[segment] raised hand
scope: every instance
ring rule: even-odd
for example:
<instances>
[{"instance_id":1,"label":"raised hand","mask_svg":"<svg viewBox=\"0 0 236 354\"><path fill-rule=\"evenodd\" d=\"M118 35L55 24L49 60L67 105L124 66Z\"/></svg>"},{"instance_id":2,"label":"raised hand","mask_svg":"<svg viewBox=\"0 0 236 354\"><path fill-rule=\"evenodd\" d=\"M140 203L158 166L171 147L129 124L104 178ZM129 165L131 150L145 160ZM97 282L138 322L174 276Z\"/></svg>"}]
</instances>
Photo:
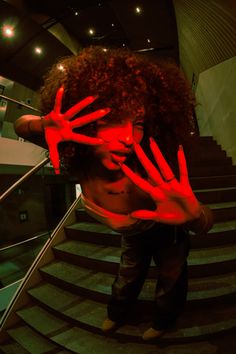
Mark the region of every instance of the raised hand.
<instances>
[{"instance_id":1,"label":"raised hand","mask_svg":"<svg viewBox=\"0 0 236 354\"><path fill-rule=\"evenodd\" d=\"M70 121L74 116L87 106L91 104L97 97L90 96L86 98L79 102L63 114L62 115L61 110L62 100L64 92L64 88L62 86L57 92L53 111L52 111L43 118L43 124L45 131L45 136L49 149L50 158L56 174L60 173L59 165L60 165L58 148L58 144L63 141L71 141L76 142L81 144L94 145L99 145L103 143L102 139L86 136L78 133L74 133L73 130L75 128L81 127L92 122L97 120L103 117L110 112L110 108L101 109L81 117L77 118L72 121Z\"/></svg>"},{"instance_id":2,"label":"raised hand","mask_svg":"<svg viewBox=\"0 0 236 354\"><path fill-rule=\"evenodd\" d=\"M140 210L132 212L131 216L135 218L148 219L168 224L183 224L189 221L199 218L201 211L201 207L192 190L189 182L186 161L182 146L179 147L178 154L178 161L180 176L179 182L175 177L172 171L154 140L150 137L150 147L160 172L147 157L140 145L135 144L134 149L140 161L147 172L149 178L149 182L135 173L127 166L125 164L121 165L121 168L126 175L141 189L149 194L156 204L156 210Z\"/></svg>"}]
</instances>

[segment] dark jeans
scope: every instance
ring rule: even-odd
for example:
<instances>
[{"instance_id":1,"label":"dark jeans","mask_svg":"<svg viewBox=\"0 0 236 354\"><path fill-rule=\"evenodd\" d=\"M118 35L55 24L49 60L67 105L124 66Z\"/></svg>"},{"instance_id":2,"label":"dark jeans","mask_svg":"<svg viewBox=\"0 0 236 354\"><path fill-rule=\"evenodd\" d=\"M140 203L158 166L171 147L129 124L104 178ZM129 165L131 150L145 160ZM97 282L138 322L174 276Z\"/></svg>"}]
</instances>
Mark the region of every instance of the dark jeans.
<instances>
[{"instance_id":1,"label":"dark jeans","mask_svg":"<svg viewBox=\"0 0 236 354\"><path fill-rule=\"evenodd\" d=\"M108 306L108 317L114 321L123 323L125 321L141 290L149 268L152 257L158 268L158 280L156 285L154 311L153 312L153 327L157 329L165 329L172 325L184 308L186 301L188 286L187 263L187 258L189 251L189 237L181 227L172 226L160 224L155 224L151 229L141 234L129 236L122 234L122 251L119 272L112 286L112 296Z\"/></svg>"}]
</instances>

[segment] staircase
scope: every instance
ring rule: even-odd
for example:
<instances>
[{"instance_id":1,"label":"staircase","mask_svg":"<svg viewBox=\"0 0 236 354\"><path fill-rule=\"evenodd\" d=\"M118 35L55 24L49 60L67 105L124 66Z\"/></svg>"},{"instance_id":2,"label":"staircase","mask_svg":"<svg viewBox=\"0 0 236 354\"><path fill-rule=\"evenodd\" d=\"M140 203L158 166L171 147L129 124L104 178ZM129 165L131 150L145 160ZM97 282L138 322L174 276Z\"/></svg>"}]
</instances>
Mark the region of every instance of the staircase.
<instances>
[{"instance_id":1,"label":"staircase","mask_svg":"<svg viewBox=\"0 0 236 354\"><path fill-rule=\"evenodd\" d=\"M14 304L13 310L3 324L0 339L2 353L38 353L127 354L236 354L236 348L236 236L236 166L232 166L232 162L211 137L202 137L198 148L193 150L189 168L191 184L200 201L210 206L215 216L215 225L207 235L199 236L192 236L192 247L189 258L189 290L186 310L173 328L156 342L144 343L141 338L143 331L149 327L151 308L155 284L156 268L152 265L138 301L136 316L127 324L108 337L104 336L100 329L102 321L106 318L106 305L109 299L112 284L119 265L120 243L120 235L110 230L106 226L96 223L77 206L73 216L63 228L63 236L55 236L47 252L39 257L37 269L31 272L24 290Z\"/></svg>"}]
</instances>

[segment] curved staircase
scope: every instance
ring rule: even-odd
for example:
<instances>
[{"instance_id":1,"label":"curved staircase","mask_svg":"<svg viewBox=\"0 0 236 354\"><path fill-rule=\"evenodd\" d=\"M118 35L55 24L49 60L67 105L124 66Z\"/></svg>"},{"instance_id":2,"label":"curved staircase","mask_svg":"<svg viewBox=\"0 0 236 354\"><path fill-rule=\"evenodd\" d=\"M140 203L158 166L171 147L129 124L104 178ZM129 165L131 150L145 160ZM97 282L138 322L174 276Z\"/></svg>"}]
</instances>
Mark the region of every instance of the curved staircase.
<instances>
[{"instance_id":1,"label":"curved staircase","mask_svg":"<svg viewBox=\"0 0 236 354\"><path fill-rule=\"evenodd\" d=\"M100 329L102 321L106 318L106 307L111 291L111 285L118 268L120 249L120 235L97 223L82 211L76 201L71 209L48 242L29 272L17 296L5 314L0 337L1 349L2 353L39 353L126 354L236 354L236 348L236 236L236 169L231 160L210 137L200 138L201 143L192 153L192 158L189 162L190 168L191 183L200 201L210 206L214 213L215 225L207 235L192 236L192 247L189 257L189 290L186 310L173 328L156 342L144 343L141 338L143 331L149 327L151 307L155 284L156 268L152 265L137 304L136 315L126 325L121 327L109 337L105 337Z\"/></svg>"}]
</instances>

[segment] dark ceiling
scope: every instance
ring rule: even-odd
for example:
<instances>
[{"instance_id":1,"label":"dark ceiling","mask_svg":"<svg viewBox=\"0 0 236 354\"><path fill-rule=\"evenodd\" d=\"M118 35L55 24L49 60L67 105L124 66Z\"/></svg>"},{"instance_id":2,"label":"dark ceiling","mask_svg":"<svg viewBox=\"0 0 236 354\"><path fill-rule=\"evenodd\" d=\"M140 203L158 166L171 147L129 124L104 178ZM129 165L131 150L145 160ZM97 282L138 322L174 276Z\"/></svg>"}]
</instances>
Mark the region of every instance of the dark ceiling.
<instances>
[{"instance_id":1,"label":"dark ceiling","mask_svg":"<svg viewBox=\"0 0 236 354\"><path fill-rule=\"evenodd\" d=\"M42 82L43 75L58 58L77 53L81 48L91 45L96 45L118 47L127 47L134 51L140 51L150 56L164 56L171 57L178 61L178 42L174 10L171 0L148 0L144 1L124 0L59 0L55 1L45 0L13 0L6 1L0 0L0 25L1 29L0 44L0 75L25 85L33 89L38 89ZM2 29L5 23L13 25L15 32L15 36L11 38L3 38ZM35 55L34 50L35 45L41 47L42 55ZM89 29L94 29L94 35L89 34ZM140 7L140 12L136 12L136 7Z\"/></svg>"}]
</instances>

